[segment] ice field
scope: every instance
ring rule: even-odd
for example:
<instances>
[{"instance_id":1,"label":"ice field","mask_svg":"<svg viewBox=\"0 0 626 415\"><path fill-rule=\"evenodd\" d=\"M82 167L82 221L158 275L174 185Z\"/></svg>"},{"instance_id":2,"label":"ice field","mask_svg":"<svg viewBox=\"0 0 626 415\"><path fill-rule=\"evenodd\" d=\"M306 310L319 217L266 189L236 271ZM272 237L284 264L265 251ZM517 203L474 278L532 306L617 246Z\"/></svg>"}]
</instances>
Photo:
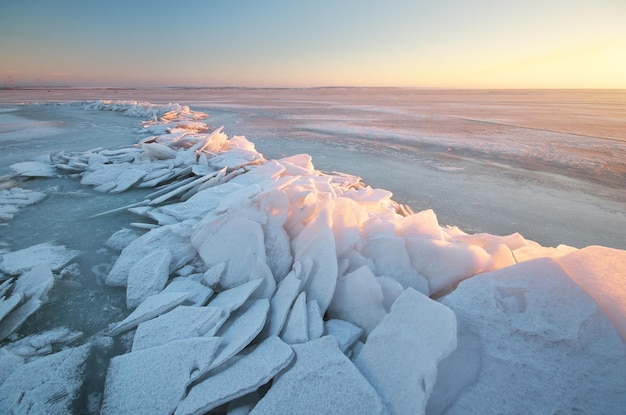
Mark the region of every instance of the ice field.
<instances>
[{"instance_id":1,"label":"ice field","mask_svg":"<svg viewBox=\"0 0 626 415\"><path fill-rule=\"evenodd\" d=\"M457 91L331 88L314 90L96 90L0 91L0 412L120 414L295 413L487 414L492 413L622 413L626 405L626 163L624 91Z\"/></svg>"}]
</instances>

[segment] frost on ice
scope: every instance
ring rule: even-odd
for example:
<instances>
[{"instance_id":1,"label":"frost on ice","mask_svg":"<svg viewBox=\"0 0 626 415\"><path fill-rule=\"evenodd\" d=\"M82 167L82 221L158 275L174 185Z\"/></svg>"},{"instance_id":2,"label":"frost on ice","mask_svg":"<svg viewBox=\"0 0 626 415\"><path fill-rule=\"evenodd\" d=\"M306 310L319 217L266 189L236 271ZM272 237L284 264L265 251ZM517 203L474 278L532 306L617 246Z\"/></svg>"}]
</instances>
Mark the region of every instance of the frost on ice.
<instances>
[{"instance_id":1,"label":"frost on ice","mask_svg":"<svg viewBox=\"0 0 626 415\"><path fill-rule=\"evenodd\" d=\"M120 111L150 119L142 125L149 136L134 146L51 155L49 164L40 161L14 166L21 175L71 174L99 192L115 194L138 188L153 188L142 200L95 215L109 215L128 210L143 217L144 222L114 232L106 246L119 253L105 278L106 284L125 288L127 311L105 333L116 339L123 335L132 339L132 347L109 363L101 413L197 414L233 411L260 413L472 413L505 412L510 401L527 413L570 411L618 413L624 406L626 348L623 340L625 329L624 252L597 247L583 249L543 247L518 235L466 234L457 228L440 226L432 209L416 213L392 200L390 192L366 186L358 177L340 173L326 174L316 170L310 156L304 154L268 161L243 137L228 137L220 128L212 130L201 120L207 116L182 106L103 101L86 104L87 109ZM50 244L4 254L0 263L0 333L12 334L26 318L36 311L55 281L52 275L78 253ZM9 402L29 387L4 379L0 402ZM27 370L27 363L4 346L0 361L1 366Z\"/></svg>"}]
</instances>

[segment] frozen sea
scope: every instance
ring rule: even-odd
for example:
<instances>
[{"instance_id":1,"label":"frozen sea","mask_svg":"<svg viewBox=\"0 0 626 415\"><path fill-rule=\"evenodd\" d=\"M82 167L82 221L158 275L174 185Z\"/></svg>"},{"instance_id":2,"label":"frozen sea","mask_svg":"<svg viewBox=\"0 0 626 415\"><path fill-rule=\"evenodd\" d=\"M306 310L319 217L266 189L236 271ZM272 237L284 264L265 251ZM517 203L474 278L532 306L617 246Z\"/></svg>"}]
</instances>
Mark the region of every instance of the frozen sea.
<instances>
[{"instance_id":1,"label":"frozen sea","mask_svg":"<svg viewBox=\"0 0 626 415\"><path fill-rule=\"evenodd\" d=\"M471 233L485 232L502 236L516 232L545 246L567 245L577 247L596 245L626 249L626 205L626 91L476 90L456 90L326 88L322 89L221 89L0 91L1 144L0 173L9 173L9 164L60 150L85 150L100 146L108 147L136 143L138 119L115 113L87 112L75 107L59 106L14 106L21 103L105 99L130 99L155 103L176 102L210 114L208 123L215 128L223 125L229 135L245 135L267 159L302 153L312 154L315 167L325 171L341 171L362 177L367 184L392 191L395 199L410 206L415 211L430 208L434 209L442 225L453 225Z\"/></svg>"},{"instance_id":2,"label":"frozen sea","mask_svg":"<svg viewBox=\"0 0 626 415\"><path fill-rule=\"evenodd\" d=\"M108 336L106 328L129 315L124 290L103 283L117 256L104 246L110 235L132 223L153 221L124 210L111 215L91 216L140 201L154 189L132 189L119 194L101 193L68 177L33 178L13 177L10 165L58 153L126 147L148 137L140 132L143 119L112 111L86 110L76 102L99 100L136 100L158 104L177 103L211 115L205 122L213 128L223 127L227 136L244 135L269 160L305 153L311 155L314 168L326 172L342 172L361 177L368 186L393 191L393 198L416 212L432 208L441 226L455 226L470 234L509 235L517 232L545 247L597 245L626 250L626 91L498 91L377 88L249 89L68 89L0 91L0 190L14 186L47 194L43 201L24 208L12 219L0 224L0 253L16 251L49 241L81 252L72 268L62 272L43 307L27 319L18 332L0 345L9 348L23 336L63 327L79 332L91 349L78 399L72 402L74 413L98 413L107 373L112 358L128 355L132 335ZM458 348L455 329L441 348L458 350L439 367L443 386L435 387L430 414L442 413L451 405L451 413L481 413L486 397L501 397L505 408L509 395L491 389L509 381L514 373L512 397L530 405L523 409L529 413L548 409L545 402L558 401L574 366L589 384L610 385L621 392L625 381L620 374L624 347L603 312L569 279L584 273L573 258L558 265L548 256L478 275L448 297L433 289L427 308L417 307L415 298L398 306L435 319L423 324L437 328L458 319ZM616 271L602 260L609 250L582 251L582 263L608 282L615 278L615 297L606 292L593 300L622 317L623 305L609 303L620 295L623 252L614 250ZM582 392L568 386L559 408L576 412L579 393L587 393L586 409L605 402L611 414L625 402L610 389ZM430 265L434 276L464 265L463 251L441 252L414 238L415 262L432 252L436 258ZM346 309L368 295L355 282L353 298L344 287ZM397 252L372 252L391 269L400 262ZM371 348L387 350L386 335L373 336ZM542 370L554 380L550 385L528 380ZM68 393L48 391L46 405L61 401ZM457 316L448 320L434 304L445 304ZM115 413L113 401L125 401L123 393L104 403L108 413ZM340 269L339 275L357 277L361 269ZM396 324L391 317L386 324L376 321L380 330L392 329ZM366 373L368 348L358 367ZM529 396L537 396L549 389L536 404ZM65 349L63 344L42 353ZM516 237L502 240L517 243Z\"/></svg>"}]
</instances>

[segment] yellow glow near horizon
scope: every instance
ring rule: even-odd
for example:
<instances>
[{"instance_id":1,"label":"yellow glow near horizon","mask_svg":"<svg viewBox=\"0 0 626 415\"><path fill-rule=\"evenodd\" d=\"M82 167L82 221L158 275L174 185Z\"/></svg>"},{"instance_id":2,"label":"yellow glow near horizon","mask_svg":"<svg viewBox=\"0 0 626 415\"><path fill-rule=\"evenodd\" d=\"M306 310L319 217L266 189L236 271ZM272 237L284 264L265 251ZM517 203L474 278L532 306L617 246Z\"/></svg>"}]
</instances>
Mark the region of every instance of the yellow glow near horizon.
<instances>
[{"instance_id":1,"label":"yellow glow near horizon","mask_svg":"<svg viewBox=\"0 0 626 415\"><path fill-rule=\"evenodd\" d=\"M488 0L450 0L415 2L407 0L390 3L351 0L280 4L275 2L223 3L190 0L170 9L147 10L131 3L125 4L123 14L112 4L93 5L86 2L73 2L61 11L52 1L11 2L0 17L0 84L94 86L255 86L263 87L352 86L389 86L467 88L626 88L626 0L601 0L582 2L528 0L523 3ZM160 12L170 16L168 28L155 26ZM104 26L94 19L104 19L111 24Z\"/></svg>"}]
</instances>

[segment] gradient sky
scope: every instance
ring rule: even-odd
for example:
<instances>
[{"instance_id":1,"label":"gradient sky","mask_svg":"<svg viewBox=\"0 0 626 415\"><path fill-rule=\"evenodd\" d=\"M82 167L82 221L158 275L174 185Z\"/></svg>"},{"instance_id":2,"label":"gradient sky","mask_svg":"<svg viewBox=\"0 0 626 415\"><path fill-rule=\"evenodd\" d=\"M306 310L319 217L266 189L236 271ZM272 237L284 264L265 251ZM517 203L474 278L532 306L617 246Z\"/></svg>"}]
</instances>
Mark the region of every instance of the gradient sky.
<instances>
[{"instance_id":1,"label":"gradient sky","mask_svg":"<svg viewBox=\"0 0 626 415\"><path fill-rule=\"evenodd\" d=\"M116 0L3 0L0 9L0 86L19 85L122 86L327 86L331 85L490 88L626 88L626 0L417 0L407 1L305 0L142 1Z\"/></svg>"}]
</instances>

